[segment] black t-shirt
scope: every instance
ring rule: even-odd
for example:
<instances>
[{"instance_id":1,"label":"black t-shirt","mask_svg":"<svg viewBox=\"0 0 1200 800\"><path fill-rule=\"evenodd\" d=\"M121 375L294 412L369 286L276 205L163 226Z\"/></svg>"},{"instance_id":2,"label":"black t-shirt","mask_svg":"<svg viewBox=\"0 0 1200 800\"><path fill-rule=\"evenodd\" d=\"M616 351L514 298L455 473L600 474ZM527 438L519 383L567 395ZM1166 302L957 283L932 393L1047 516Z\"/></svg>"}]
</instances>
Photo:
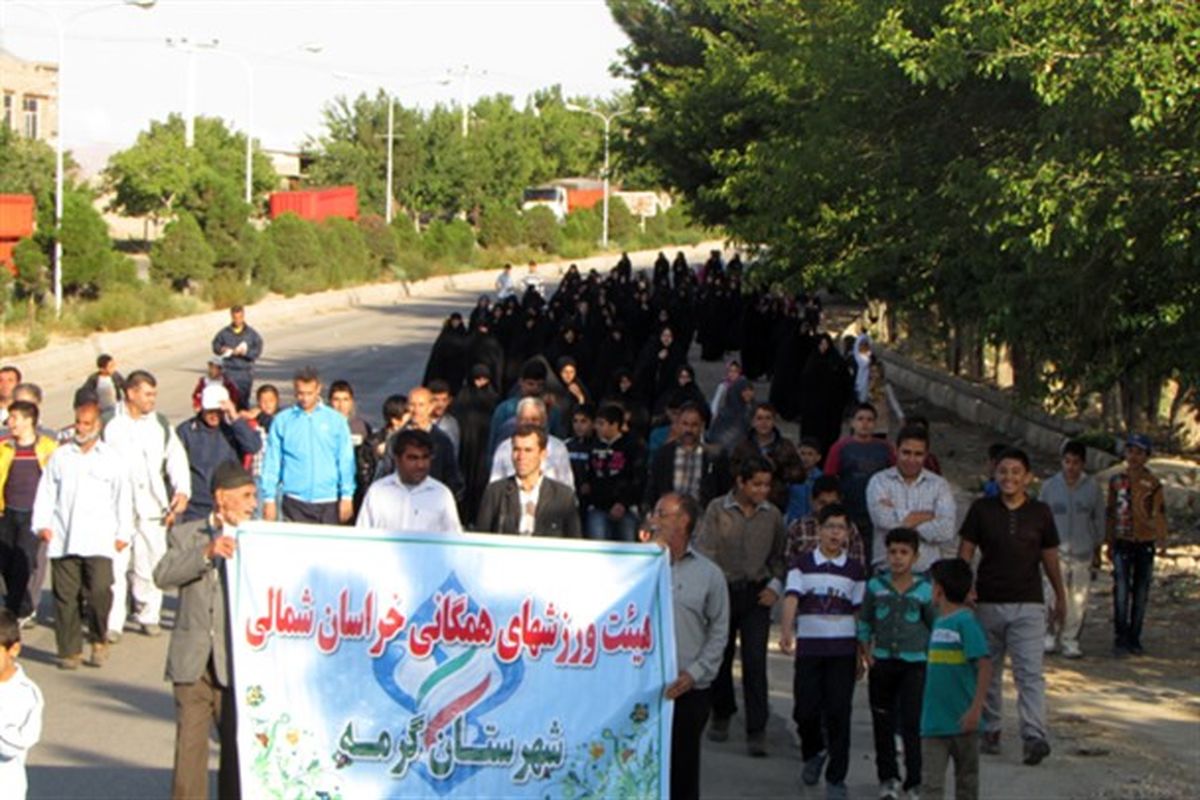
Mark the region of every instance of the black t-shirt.
<instances>
[{"instance_id":1,"label":"black t-shirt","mask_svg":"<svg viewBox=\"0 0 1200 800\"><path fill-rule=\"evenodd\" d=\"M36 455L35 445L19 445L14 442L14 456L4 488L4 501L6 507L15 510L27 511L32 509L42 470Z\"/></svg>"},{"instance_id":2,"label":"black t-shirt","mask_svg":"<svg viewBox=\"0 0 1200 800\"><path fill-rule=\"evenodd\" d=\"M971 506L960 530L961 539L976 545L982 553L975 581L978 601L989 603L1044 603L1041 572L1042 550L1059 546L1059 538L1051 509L1042 501L1028 500L1015 510L1010 510L999 497L977 499Z\"/></svg>"}]
</instances>

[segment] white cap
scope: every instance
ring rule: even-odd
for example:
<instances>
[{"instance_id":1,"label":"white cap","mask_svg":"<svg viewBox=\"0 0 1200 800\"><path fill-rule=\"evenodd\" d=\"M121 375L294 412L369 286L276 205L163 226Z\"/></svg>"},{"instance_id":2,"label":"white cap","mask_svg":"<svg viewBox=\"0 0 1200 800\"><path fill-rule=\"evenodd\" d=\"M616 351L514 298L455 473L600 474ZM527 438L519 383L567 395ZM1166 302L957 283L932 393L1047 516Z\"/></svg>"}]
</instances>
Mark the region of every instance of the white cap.
<instances>
[{"instance_id":1,"label":"white cap","mask_svg":"<svg viewBox=\"0 0 1200 800\"><path fill-rule=\"evenodd\" d=\"M210 410L220 410L223 404L230 399L229 393L224 386L217 384L209 384L203 390L201 396L201 410L205 411Z\"/></svg>"}]
</instances>

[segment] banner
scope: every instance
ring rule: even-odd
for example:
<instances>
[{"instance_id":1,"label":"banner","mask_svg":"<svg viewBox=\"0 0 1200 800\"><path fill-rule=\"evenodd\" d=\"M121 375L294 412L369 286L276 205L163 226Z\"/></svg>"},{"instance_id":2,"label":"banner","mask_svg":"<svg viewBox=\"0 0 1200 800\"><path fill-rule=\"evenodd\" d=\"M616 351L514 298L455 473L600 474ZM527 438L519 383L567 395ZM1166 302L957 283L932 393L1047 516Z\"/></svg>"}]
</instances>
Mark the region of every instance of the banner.
<instances>
[{"instance_id":1,"label":"banner","mask_svg":"<svg viewBox=\"0 0 1200 800\"><path fill-rule=\"evenodd\" d=\"M239 528L237 554L228 565L230 621L242 790L246 798L488 797L493 798L667 797L672 705L662 695L676 672L668 555L657 546L494 535L395 534L325 526L254 522Z\"/></svg>"}]
</instances>

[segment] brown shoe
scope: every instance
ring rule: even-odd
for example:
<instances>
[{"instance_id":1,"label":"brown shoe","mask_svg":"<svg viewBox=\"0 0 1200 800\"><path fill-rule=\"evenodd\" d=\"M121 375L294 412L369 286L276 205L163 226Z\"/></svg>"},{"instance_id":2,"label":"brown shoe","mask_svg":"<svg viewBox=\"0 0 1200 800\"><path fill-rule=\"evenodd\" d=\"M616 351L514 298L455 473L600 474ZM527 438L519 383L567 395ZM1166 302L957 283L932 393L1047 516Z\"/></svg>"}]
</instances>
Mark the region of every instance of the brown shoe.
<instances>
[{"instance_id":1,"label":"brown shoe","mask_svg":"<svg viewBox=\"0 0 1200 800\"><path fill-rule=\"evenodd\" d=\"M66 670L77 670L82 662L82 654L76 654L71 656L61 657L58 662L59 669Z\"/></svg>"},{"instance_id":2,"label":"brown shoe","mask_svg":"<svg viewBox=\"0 0 1200 800\"><path fill-rule=\"evenodd\" d=\"M92 647L90 658L86 662L87 666L98 668L102 666L108 659L109 655L109 645L102 643L94 643Z\"/></svg>"}]
</instances>

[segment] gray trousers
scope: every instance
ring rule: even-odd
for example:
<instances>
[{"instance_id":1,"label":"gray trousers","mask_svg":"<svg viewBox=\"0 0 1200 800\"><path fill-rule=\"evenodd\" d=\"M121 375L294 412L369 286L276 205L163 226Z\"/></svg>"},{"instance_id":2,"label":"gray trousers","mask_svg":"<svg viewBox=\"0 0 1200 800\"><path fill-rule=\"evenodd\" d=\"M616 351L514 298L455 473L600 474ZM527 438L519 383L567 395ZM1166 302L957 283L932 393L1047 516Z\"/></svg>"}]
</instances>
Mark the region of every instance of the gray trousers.
<instances>
[{"instance_id":1,"label":"gray trousers","mask_svg":"<svg viewBox=\"0 0 1200 800\"><path fill-rule=\"evenodd\" d=\"M1017 688L1019 727L1022 740L1048 739L1045 708L1045 682L1043 664L1046 625L1045 606L1040 603L979 603L977 609L977 617L987 636L993 669L993 674L982 715L982 728L986 731L1000 731L1002 718L1003 668L1006 652L1011 660L1013 677Z\"/></svg>"},{"instance_id":2,"label":"gray trousers","mask_svg":"<svg viewBox=\"0 0 1200 800\"><path fill-rule=\"evenodd\" d=\"M979 792L979 744L977 732L954 736L936 737L926 737L921 739L922 769L921 792L923 796L937 800L945 797L946 773L948 763L952 761L954 766L954 797L958 800L977 800Z\"/></svg>"}]
</instances>

